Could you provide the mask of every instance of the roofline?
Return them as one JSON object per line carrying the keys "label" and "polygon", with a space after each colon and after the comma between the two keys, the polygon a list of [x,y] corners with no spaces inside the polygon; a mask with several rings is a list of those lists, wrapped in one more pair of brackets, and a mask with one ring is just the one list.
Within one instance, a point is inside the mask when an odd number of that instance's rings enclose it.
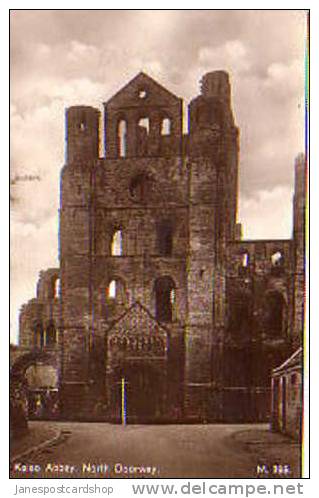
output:
{"label": "roofline", "polygon": [[139,77],[142,75],[149,79],[155,84],[168,93],[173,97],[181,101],[184,100],[180,97],[179,97],[166,88],[153,78],[141,70],[136,76],[135,76],[119,90],[109,99],[107,101],[103,102],[103,105],[106,106],[115,98],[125,89],[131,84]]}
{"label": "roofline", "polygon": [[283,363],[279,366],[275,368],[272,370],[273,374],[274,374],[281,370],[290,365],[293,360],[301,353],[302,353],[302,347],[299,347],[297,351],[296,351]]}

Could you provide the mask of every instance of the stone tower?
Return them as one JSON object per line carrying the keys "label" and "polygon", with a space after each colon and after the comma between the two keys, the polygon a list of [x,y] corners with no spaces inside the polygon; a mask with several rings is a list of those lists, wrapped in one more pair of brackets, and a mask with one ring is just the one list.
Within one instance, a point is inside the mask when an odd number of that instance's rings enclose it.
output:
{"label": "stone tower", "polygon": [[60,415],[65,418],[118,421],[123,415],[124,400],[128,422],[167,421],[227,421],[232,422],[265,421],[269,415],[271,371],[299,346],[302,335],[304,275],[304,213],[306,184],[303,159],[297,159],[293,239],[271,240],[240,240],[240,226],[236,223],[238,179],[238,131],[233,118],[229,77],[224,71],[214,71],[203,76],[200,93],[188,106],[188,133],[183,133],[183,101],[144,73],[139,74],[104,104],[104,136],[102,140],[101,111],[87,106],[70,107],[66,114],[66,161],[61,174],[59,249],[60,267],[48,269],[40,274],[36,297],[23,306],[20,316],[20,371],[37,361],[46,362],[58,370],[58,392]]}
{"label": "stone tower", "polygon": [[[183,136],[182,100],[141,72],[105,104],[105,158],[99,158],[99,111],[88,107],[73,107],[67,111],[67,163],[63,170],[61,184],[60,246],[64,359],[63,384],[64,398],[73,401],[107,392],[107,401],[115,415],[118,411],[117,388],[124,377],[131,397],[128,402],[137,418],[142,414],[145,401],[143,393],[157,392],[158,399],[149,411],[150,416],[186,413],[197,418],[203,411],[211,376],[211,361],[214,348],[218,348],[225,324],[225,246],[227,239],[234,236],[237,198],[237,133],[230,105],[230,86],[227,74],[221,71],[204,75],[201,94],[191,102],[189,109],[189,134]],[[163,352],[150,331],[163,327]],[[112,330],[123,314],[127,329],[115,336]],[[133,324],[138,321],[138,333]]]}
{"label": "stone tower", "polygon": [[218,417],[218,406],[209,406],[212,395],[212,380],[217,386],[220,381],[222,346],[225,324],[226,243],[233,238],[235,233],[237,202],[238,152],[238,131],[235,126],[231,106],[230,86],[227,73],[221,71],[205,74],[202,80],[201,94],[189,104],[189,145],[187,151],[187,160],[189,167],[189,182],[190,188],[188,196],[189,222],[188,278],[187,283],[188,307],[187,334],[185,339],[186,349],[185,379],[187,412],[193,416],[203,418],[207,411],[215,411],[214,417]]}

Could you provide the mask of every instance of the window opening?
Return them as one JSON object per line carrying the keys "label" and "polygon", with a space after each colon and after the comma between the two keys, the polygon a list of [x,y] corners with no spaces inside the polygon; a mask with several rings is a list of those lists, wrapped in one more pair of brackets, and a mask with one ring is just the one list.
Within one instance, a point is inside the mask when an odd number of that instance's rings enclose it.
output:
{"label": "window opening", "polygon": [[108,297],[112,299],[115,299],[116,297],[116,281],[114,280],[112,280],[109,285],[108,290]]}
{"label": "window opening", "polygon": [[54,285],[54,298],[59,298],[60,296],[61,291],[60,278],[56,278]]}
{"label": "window opening", "polygon": [[122,157],[126,157],[127,150],[127,125],[125,120],[121,120],[118,125],[118,148],[119,156]]}
{"label": "window opening", "polygon": [[112,237],[111,246],[111,255],[114,256],[121,256],[122,254],[122,234],[121,230],[116,230],[113,235]]}
{"label": "window opening", "polygon": [[142,128],[144,133],[146,133],[146,135],[149,135],[150,127],[150,125],[149,118],[145,117],[140,119],[139,118],[138,124],[139,128]]}
{"label": "window opening", "polygon": [[273,254],[272,253],[271,260],[272,266],[279,266],[281,265],[283,261],[283,257],[281,252],[279,251],[278,251]]}
{"label": "window opening", "polygon": [[242,256],[242,267],[247,268],[249,263],[249,255],[248,253],[244,253]]}
{"label": "window opening", "polygon": [[174,304],[175,302],[175,290],[173,287],[170,292],[170,300],[171,304]]}
{"label": "window opening", "polygon": [[167,136],[171,134],[171,121],[169,118],[165,118],[162,120],[161,127],[161,135],[163,136]]}
{"label": "window opening", "polygon": [[144,89],[140,89],[138,95],[140,99],[145,99],[147,95],[147,91]]}

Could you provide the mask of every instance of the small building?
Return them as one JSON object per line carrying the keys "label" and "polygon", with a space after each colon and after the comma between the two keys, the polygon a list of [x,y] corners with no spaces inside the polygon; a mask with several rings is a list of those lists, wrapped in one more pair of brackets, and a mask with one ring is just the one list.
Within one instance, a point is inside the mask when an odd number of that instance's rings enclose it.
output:
{"label": "small building", "polygon": [[274,431],[280,431],[300,441],[302,434],[302,395],[303,391],[302,359],[302,348],[300,347],[296,352],[281,365],[273,370],[272,375],[272,406],[271,429]]}

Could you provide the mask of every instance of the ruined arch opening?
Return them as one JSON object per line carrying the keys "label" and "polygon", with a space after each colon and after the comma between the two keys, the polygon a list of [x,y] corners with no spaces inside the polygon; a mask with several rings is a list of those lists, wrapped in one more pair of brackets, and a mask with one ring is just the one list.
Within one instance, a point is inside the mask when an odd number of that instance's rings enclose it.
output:
{"label": "ruined arch opening", "polygon": [[29,366],[25,372],[25,376],[27,384],[28,402],[28,417],[31,419],[54,419],[58,417],[59,413],[59,399],[58,376],[58,370],[54,365],[44,362],[39,361]]}
{"label": "ruined arch opening", "polygon": [[173,322],[173,312],[175,304],[176,298],[176,288],[174,280],[168,276],[160,277],[155,281],[155,315],[157,320],[163,322]]}
{"label": "ruined arch opening", "polygon": [[[14,408],[23,402],[23,411],[27,414],[27,418],[44,420],[57,419],[59,416],[59,363],[57,357],[51,353],[41,351],[36,352],[27,353],[18,358],[11,368],[10,375],[10,402]],[[21,397],[24,390],[24,398]]]}

